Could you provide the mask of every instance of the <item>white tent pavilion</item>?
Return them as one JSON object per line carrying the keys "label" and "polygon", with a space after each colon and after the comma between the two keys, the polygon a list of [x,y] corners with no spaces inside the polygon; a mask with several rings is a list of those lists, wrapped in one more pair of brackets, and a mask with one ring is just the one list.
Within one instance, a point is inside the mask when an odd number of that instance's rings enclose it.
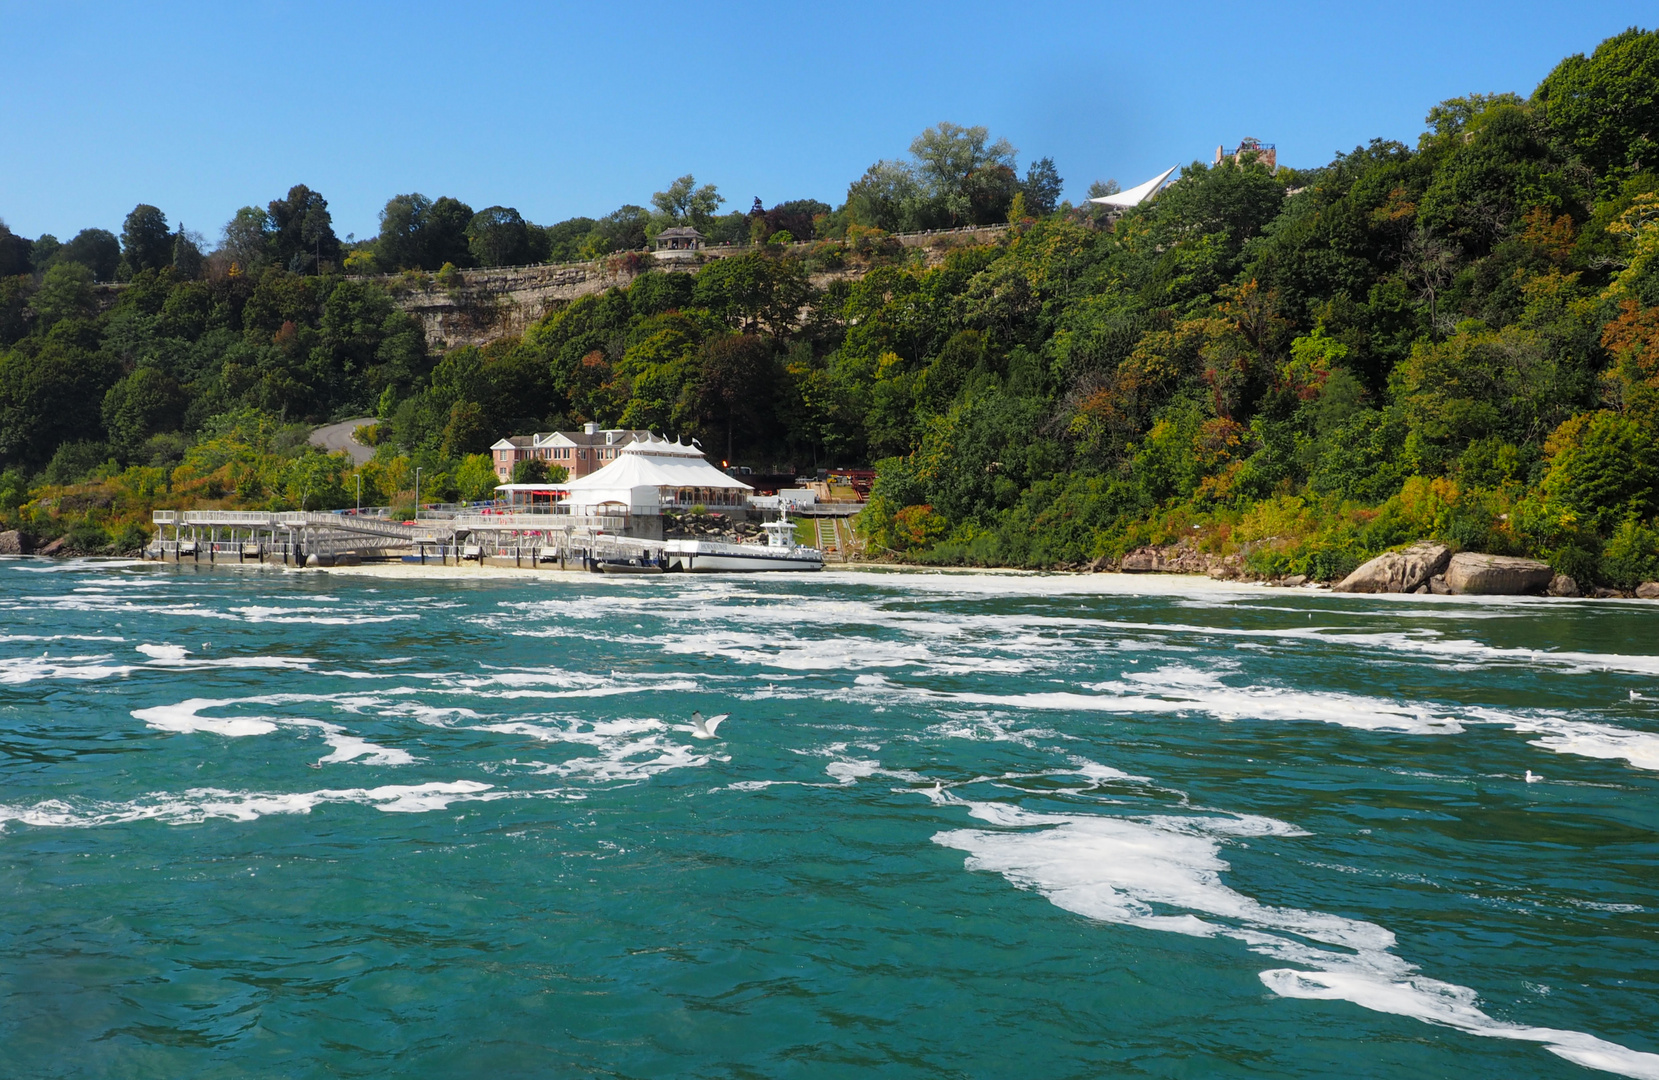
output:
{"label": "white tent pavilion", "polygon": [[662,510],[702,505],[709,508],[744,507],[751,487],[708,463],[699,447],[653,438],[625,446],[615,459],[591,474],[563,484],[572,514],[627,513],[633,515],[658,515]]}
{"label": "white tent pavilion", "polygon": [[1160,190],[1179,166],[1175,166],[1152,179],[1125,191],[1091,199],[1091,203],[1113,207],[1126,208],[1138,206]]}

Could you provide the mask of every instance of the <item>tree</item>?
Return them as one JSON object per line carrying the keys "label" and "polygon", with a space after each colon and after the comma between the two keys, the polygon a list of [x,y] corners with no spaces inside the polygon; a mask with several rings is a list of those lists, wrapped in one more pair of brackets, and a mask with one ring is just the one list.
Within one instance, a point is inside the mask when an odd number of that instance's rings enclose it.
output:
{"label": "tree", "polygon": [[437,270],[447,263],[463,268],[476,265],[468,244],[468,228],[475,216],[471,207],[449,196],[433,201],[418,192],[395,196],[387,202],[380,214],[380,230],[375,244],[377,263],[387,271],[415,268]]}
{"label": "tree", "polygon": [[771,406],[777,397],[778,370],[771,346],[766,340],[754,335],[725,335],[711,340],[706,347],[695,385],[697,419],[704,429],[717,432],[724,428],[726,447],[725,460],[729,464],[734,458],[736,434],[741,428],[746,441],[757,441]]}
{"label": "tree", "polygon": [[100,437],[100,407],[106,391],[119,374],[113,361],[99,353],[92,353],[66,342],[50,340],[32,358],[16,350],[0,352],[0,463],[45,464],[61,443]]}
{"label": "tree", "polygon": [[499,483],[490,455],[486,453],[468,454],[455,471],[455,481],[462,499],[469,502],[478,502],[490,499]]}
{"label": "tree", "polygon": [[941,200],[953,223],[990,213],[993,221],[1005,218],[1008,202],[1012,199],[1016,149],[1004,138],[988,144],[989,132],[985,126],[963,127],[947,122],[943,122],[917,136],[910,146],[919,178],[933,196]]}
{"label": "tree", "polygon": [[75,262],[60,262],[50,268],[44,276],[40,287],[32,299],[32,304],[42,325],[49,326],[61,320],[89,316],[93,310],[92,273],[84,266]]}
{"label": "tree", "polygon": [[422,249],[422,269],[435,270],[447,263],[463,268],[475,265],[470,252],[467,229],[474,217],[474,209],[464,202],[449,196],[442,196],[432,203],[425,224]]}
{"label": "tree", "polygon": [[1024,195],[1028,212],[1035,217],[1044,217],[1053,212],[1058,206],[1063,186],[1063,182],[1052,159],[1044,156],[1029,166],[1021,190]]}
{"label": "tree", "polygon": [[338,266],[341,260],[341,246],[333,231],[327,200],[321,195],[302,184],[292,187],[285,198],[271,201],[267,207],[269,226],[269,247],[272,259],[279,266],[294,272],[322,273],[327,264]]}
{"label": "tree", "polygon": [[513,484],[539,484],[551,482],[549,478],[549,463],[543,460],[534,458],[528,458],[516,462],[513,467],[511,476]]}
{"label": "tree", "polygon": [[34,245],[27,239],[14,234],[0,220],[0,278],[30,273],[32,267],[32,253]]}
{"label": "tree", "polygon": [[492,206],[474,215],[467,228],[469,250],[479,266],[508,266],[523,265],[529,261],[530,239],[525,221],[515,208]]}
{"label": "tree", "polygon": [[172,238],[172,255],[171,262],[177,276],[182,280],[191,281],[200,277],[204,263],[202,248],[203,239],[199,233],[185,230],[182,224]]}
{"label": "tree", "polygon": [[911,230],[927,226],[920,224],[924,192],[913,168],[906,162],[883,160],[871,165],[862,177],[849,186],[846,199],[847,210],[855,223],[866,228],[877,228],[890,232]]}
{"label": "tree", "polygon": [[1579,53],[1562,61],[1538,86],[1532,99],[1541,107],[1551,126],[1564,137],[1571,148],[1607,183],[1641,171],[1659,168],[1659,32],[1632,28],[1602,42],[1588,59]]}
{"label": "tree", "polygon": [[110,282],[116,278],[120,260],[120,245],[113,233],[103,229],[87,229],[82,231],[61,248],[56,261],[71,261],[80,263],[90,269],[97,281]]}
{"label": "tree", "polygon": [[125,269],[129,276],[150,269],[160,269],[171,264],[172,248],[172,235],[165,216],[159,208],[146,204],[139,204],[125,219],[122,235],[122,252]]}
{"label": "tree", "polygon": [[692,301],[735,329],[747,331],[763,327],[775,335],[781,335],[793,327],[811,294],[811,285],[799,260],[786,257],[778,258],[757,252],[712,261],[698,273]]}
{"label": "tree", "polygon": [[650,213],[641,207],[629,204],[599,219],[576,253],[579,259],[592,259],[620,251],[640,250],[646,246]]}
{"label": "tree", "polygon": [[548,243],[548,261],[556,263],[577,261],[581,256],[582,247],[598,224],[595,219],[584,217],[575,217],[544,228]]}
{"label": "tree", "polygon": [[768,233],[787,232],[797,240],[808,240],[814,238],[815,220],[821,216],[830,214],[833,208],[818,200],[802,199],[789,201],[776,205],[763,213]]}
{"label": "tree", "polygon": [[426,267],[425,235],[432,202],[423,194],[411,193],[395,196],[387,201],[379,216],[380,226],[376,247],[376,261],[388,271]]}
{"label": "tree", "polygon": [[652,203],[659,213],[675,225],[689,224],[700,228],[707,225],[715,210],[725,201],[712,183],[697,187],[693,174],[687,174],[672,182],[667,191],[657,192],[652,195]]}
{"label": "tree", "polygon": [[133,458],[151,435],[177,429],[182,422],[186,401],[184,394],[176,381],[153,367],[140,367],[110,388],[102,402],[102,418],[112,444],[124,458]]}
{"label": "tree", "polygon": [[241,274],[252,274],[265,266],[270,258],[271,218],[266,211],[257,207],[246,206],[239,209],[230,221],[224,226],[219,251]]}
{"label": "tree", "polygon": [[1659,504],[1659,447],[1651,434],[1630,418],[1604,411],[1577,415],[1562,423],[1546,441],[1550,468],[1543,481],[1543,490],[1552,500],[1575,511],[1596,531],[1606,536],[1626,517],[1647,517]]}

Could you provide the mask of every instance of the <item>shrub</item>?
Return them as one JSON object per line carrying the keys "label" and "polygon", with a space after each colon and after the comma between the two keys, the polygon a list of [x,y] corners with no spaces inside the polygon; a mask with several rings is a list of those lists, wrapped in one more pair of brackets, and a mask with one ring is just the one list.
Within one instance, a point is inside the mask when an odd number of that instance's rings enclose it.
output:
{"label": "shrub", "polygon": [[1633,519],[1626,519],[1609,538],[1603,550],[1600,572],[1600,577],[1612,586],[1628,589],[1647,581],[1659,580],[1659,533]]}
{"label": "shrub", "polygon": [[103,528],[89,521],[81,521],[72,526],[65,537],[65,545],[69,550],[83,554],[100,554],[110,547],[111,537]]}
{"label": "shrub", "polygon": [[1659,453],[1650,434],[1631,419],[1608,411],[1576,415],[1558,426],[1546,442],[1549,466],[1541,488],[1548,499],[1575,511],[1595,531],[1605,536],[1629,516],[1643,517],[1652,512],[1659,487]]}
{"label": "shrub", "polygon": [[116,554],[126,554],[140,550],[149,542],[149,534],[142,526],[135,523],[129,523],[121,528],[114,537],[111,546]]}

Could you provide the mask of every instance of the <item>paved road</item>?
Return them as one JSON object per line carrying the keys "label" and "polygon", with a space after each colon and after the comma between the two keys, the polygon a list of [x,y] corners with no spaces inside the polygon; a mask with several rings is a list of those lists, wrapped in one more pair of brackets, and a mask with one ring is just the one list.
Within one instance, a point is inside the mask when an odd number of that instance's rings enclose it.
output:
{"label": "paved road", "polygon": [[321,447],[330,452],[346,452],[351,455],[355,463],[361,465],[373,456],[374,448],[361,445],[353,440],[352,434],[356,427],[376,422],[374,417],[364,417],[315,428],[308,439],[310,444]]}

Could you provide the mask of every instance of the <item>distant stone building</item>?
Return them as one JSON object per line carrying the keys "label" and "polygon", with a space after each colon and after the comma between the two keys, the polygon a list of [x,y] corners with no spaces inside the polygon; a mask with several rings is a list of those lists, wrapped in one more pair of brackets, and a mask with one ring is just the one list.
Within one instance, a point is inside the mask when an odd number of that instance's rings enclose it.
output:
{"label": "distant stone building", "polygon": [[677,226],[663,230],[653,239],[653,248],[657,253],[699,250],[706,238],[693,226]]}
{"label": "distant stone building", "polygon": [[1241,163],[1245,154],[1254,153],[1258,161],[1265,165],[1269,172],[1276,171],[1276,145],[1271,143],[1264,143],[1253,137],[1243,138],[1237,148],[1230,153],[1226,152],[1223,146],[1217,145],[1214,164],[1218,165],[1225,159],[1229,158],[1235,163]]}
{"label": "distant stone building", "polygon": [[653,435],[646,429],[600,429],[596,423],[587,423],[582,431],[555,432],[505,437],[491,447],[494,469],[502,483],[511,482],[514,466],[524,460],[541,460],[550,465],[562,465],[572,480],[588,475],[616,459],[623,447],[650,440]]}

